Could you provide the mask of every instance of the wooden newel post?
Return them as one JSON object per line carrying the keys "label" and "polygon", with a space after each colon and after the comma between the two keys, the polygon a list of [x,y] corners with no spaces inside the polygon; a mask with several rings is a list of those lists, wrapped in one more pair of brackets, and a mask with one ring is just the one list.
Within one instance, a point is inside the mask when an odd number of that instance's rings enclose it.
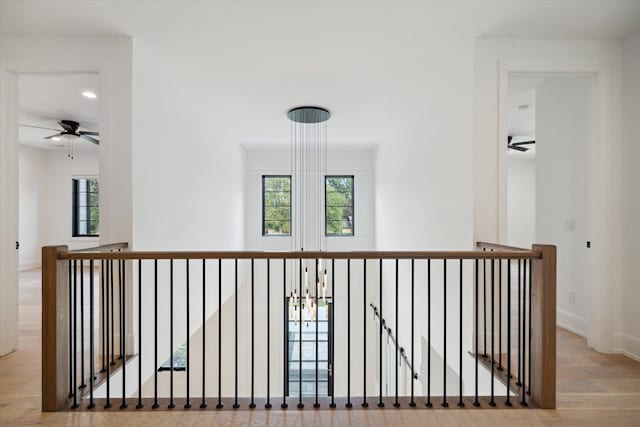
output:
{"label": "wooden newel post", "polygon": [[532,259],[532,307],[531,312],[532,320],[531,376],[530,380],[531,398],[540,408],[549,409],[556,409],[556,247],[552,245],[544,245],[534,244],[531,249],[542,254],[541,259]]}
{"label": "wooden newel post", "polygon": [[68,406],[68,395],[69,391],[68,376],[68,361],[69,355],[68,348],[69,308],[68,293],[70,284],[68,282],[68,262],[58,260],[58,254],[68,250],[68,246],[48,246],[42,248],[42,411],[56,411]]}

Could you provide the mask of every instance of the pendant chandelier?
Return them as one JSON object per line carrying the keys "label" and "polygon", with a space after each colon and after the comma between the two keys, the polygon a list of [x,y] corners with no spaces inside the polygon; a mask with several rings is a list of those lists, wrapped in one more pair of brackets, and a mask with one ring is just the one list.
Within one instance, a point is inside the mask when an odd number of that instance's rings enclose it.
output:
{"label": "pendant chandelier", "polygon": [[[324,226],[324,181],[327,157],[327,122],[331,115],[327,109],[315,106],[295,107],[288,111],[287,115],[291,122],[291,169],[293,196],[292,250],[302,250],[321,251],[326,250],[326,240]],[[300,272],[292,271],[292,290],[290,294],[289,317],[296,325],[298,321],[317,320],[318,303],[326,303],[327,274],[322,265],[322,258],[314,262],[304,260],[299,264]],[[309,270],[316,276],[310,293],[309,287]],[[303,301],[301,300],[303,284],[305,289]],[[301,283],[295,281],[303,276]]]}

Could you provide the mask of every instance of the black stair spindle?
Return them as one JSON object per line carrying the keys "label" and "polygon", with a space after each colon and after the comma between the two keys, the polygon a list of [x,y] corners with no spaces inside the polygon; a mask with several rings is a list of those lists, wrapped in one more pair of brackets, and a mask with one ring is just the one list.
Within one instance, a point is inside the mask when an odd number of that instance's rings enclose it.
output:
{"label": "black stair spindle", "polygon": [[398,399],[398,373],[399,363],[398,359],[399,353],[398,343],[399,337],[399,261],[396,257],[395,264],[395,328],[396,332],[395,347],[395,400],[393,404],[394,407],[401,407]]}
{"label": "black stair spindle", "polygon": [[205,390],[206,378],[206,259],[203,258],[202,261],[202,397],[200,407],[201,409],[205,409],[208,405],[206,401],[206,394]]}
{"label": "black stair spindle", "polygon": [[317,409],[321,406],[318,401],[318,358],[319,354],[318,343],[318,301],[319,303],[318,292],[319,269],[318,258],[315,261],[315,282],[314,286],[315,292],[314,291],[315,299],[315,316],[316,316],[314,324],[315,330],[315,399],[313,407]]}
{"label": "black stair spindle", "polygon": [[478,259],[474,259],[475,277],[475,293],[474,297],[475,307],[474,311],[475,315],[474,327],[475,333],[474,332],[475,346],[475,392],[473,405],[476,407],[480,406],[480,403],[478,399],[478,383],[479,351],[479,306],[479,264]]}
{"label": "black stair spindle", "polygon": [[85,382],[85,365],[84,342],[84,278],[84,269],[83,260],[80,260],[80,359],[81,365],[80,384],[79,388],[82,389],[86,388],[87,386]]}
{"label": "black stair spindle", "polygon": [[110,369],[111,365],[109,361],[109,355],[112,350],[110,347],[109,334],[113,332],[109,327],[109,321],[110,299],[112,305],[112,296],[113,286],[111,286],[111,297],[109,294],[109,287],[108,285],[111,280],[111,276],[112,274],[111,270],[110,265],[112,266],[112,260],[108,260],[110,261],[105,261],[106,269],[106,278],[107,282],[106,291],[106,316],[105,320],[106,326],[106,335],[105,339],[106,349],[106,357],[107,361],[106,366],[106,401],[104,407],[106,410],[112,407],[110,400]]}
{"label": "black stair spindle", "polygon": [[443,258],[443,401],[441,406],[448,407],[446,386],[447,354],[447,331],[446,327],[447,323],[447,260]]}
{"label": "black stair spindle", "polygon": [[379,385],[379,398],[378,407],[384,407],[384,403],[382,399],[383,393],[383,382],[382,378],[383,374],[382,361],[383,331],[383,324],[382,322],[383,316],[383,260],[382,257],[379,261],[379,319]]}
{"label": "black stair spindle", "polygon": [[363,258],[363,401],[361,405],[364,409],[368,407],[366,388],[366,373],[367,375],[366,366],[367,343],[366,338],[367,335],[366,324],[367,315],[366,310],[366,302],[367,275],[367,260]]}
{"label": "black stair spindle", "polygon": [[105,308],[106,300],[105,291],[106,286],[105,265],[105,260],[101,260],[100,273],[101,271],[101,295],[100,323],[101,335],[101,357],[102,365],[100,373],[104,373],[106,370],[106,363],[107,363],[105,351],[106,345],[106,341]]}
{"label": "black stair spindle", "polygon": [[331,382],[331,399],[330,408],[335,409],[336,407],[334,396],[335,394],[335,387],[334,389],[335,381],[335,360],[334,356],[335,348],[335,306],[336,302],[335,293],[335,260],[336,259],[332,258],[331,269],[332,276],[331,281],[332,285],[331,290],[331,298],[332,302],[331,307],[331,354],[331,367],[330,376]]}
{"label": "black stair spindle", "polygon": [[169,343],[170,350],[170,398],[168,406],[169,409],[172,409],[176,407],[174,400],[174,331],[174,323],[173,318],[174,312],[173,307],[174,309],[174,264],[173,259],[170,259],[170,328],[170,345]]}
{"label": "black stair spindle", "polygon": [[348,408],[352,408],[350,388],[351,372],[351,348],[350,344],[351,340],[351,297],[350,284],[351,280],[350,267],[350,259],[347,259],[347,402],[344,406]]}
{"label": "black stair spindle", "polygon": [[222,259],[218,259],[218,264],[218,330],[218,402],[216,406],[217,409],[222,409],[224,406],[221,397],[222,369],[221,371],[222,362],[221,364],[222,358],[221,356],[222,352],[222,286]]}
{"label": "black stair spindle", "polygon": [[522,386],[521,379],[522,381],[521,360],[521,327],[520,329],[521,321],[521,294],[522,278],[521,261],[522,260],[518,259],[518,278],[517,287],[518,285],[517,294],[517,300],[518,304],[517,319],[518,341],[518,349],[517,353],[518,367],[518,371],[517,380],[515,384],[519,387]]}
{"label": "black stair spindle", "polygon": [[94,397],[94,385],[95,381],[94,372],[94,366],[95,362],[94,357],[94,261],[93,259],[89,261],[89,268],[90,300],[89,304],[90,320],[90,335],[89,341],[90,347],[89,370],[90,377],[89,380],[90,395],[88,409],[92,409],[95,408]]}
{"label": "black stair spindle", "polygon": [[528,315],[529,329],[529,341],[528,364],[528,382],[527,395],[531,395],[531,370],[532,360],[531,356],[532,354],[531,350],[532,342],[532,280],[532,272],[533,274],[532,265],[532,261],[533,260],[529,259],[529,310]]}
{"label": "black stair spindle", "polygon": [[302,303],[303,291],[303,279],[302,274],[303,270],[302,265],[302,257],[299,262],[299,272],[300,294],[299,313],[300,311],[299,328],[299,391],[299,402],[297,406],[298,409],[303,409],[304,405],[302,401],[302,350],[303,340],[302,336],[303,318],[303,307]]}
{"label": "black stair spindle", "polygon": [[186,401],[184,405],[184,409],[190,409],[192,406],[190,399],[190,355],[191,357],[190,348],[190,273],[189,269],[190,265],[190,260],[186,258],[185,262],[186,272],[186,374]]}
{"label": "black stair spindle", "polygon": [[138,387],[138,404],[136,405],[136,409],[142,409],[144,406],[142,402],[142,261],[140,258],[138,261],[138,341]]}
{"label": "black stair spindle", "polygon": [[234,318],[235,316],[234,325],[234,350],[235,348],[234,357],[234,375],[235,373],[234,401],[233,408],[236,409],[240,407],[238,400],[238,258],[235,259],[234,268],[235,289],[234,298]]}
{"label": "black stair spindle", "polygon": [[494,259],[491,259],[491,279],[490,286],[491,302],[490,306],[491,312],[491,393],[489,405],[495,408],[496,404],[494,398],[495,376],[495,352],[494,354],[495,347],[495,310],[494,306],[495,300],[495,266]]}
{"label": "black stair spindle", "polygon": [[[463,261],[461,258],[459,261],[459,400],[457,404],[460,407],[464,407],[465,405],[463,401],[463,380],[462,382],[463,374]],[[413,355],[412,358],[413,361]]]}
{"label": "black stair spindle", "polygon": [[414,367],[415,363],[414,350],[415,345],[414,342],[414,298],[415,276],[415,260],[411,258],[411,359],[412,363],[411,368],[411,396],[409,406],[412,407],[416,407],[416,404],[414,400],[414,380],[415,376]]}
{"label": "black stair spindle", "polygon": [[498,364],[497,369],[502,372],[504,369],[502,362],[502,299],[502,260],[498,260],[498,329],[499,333],[498,344],[499,347],[498,352]]}
{"label": "black stair spindle", "polygon": [[158,370],[158,260],[154,258],[154,368],[154,402],[151,409],[158,409],[160,406],[158,400],[158,376],[157,378]]}
{"label": "black stair spindle", "polygon": [[125,267],[126,263],[124,259],[121,261],[120,278],[121,287],[120,287],[122,295],[121,314],[121,340],[122,374],[122,402],[119,409],[126,409],[128,406],[126,402],[126,331],[126,284]]}
{"label": "black stair spindle", "polygon": [[78,306],[77,297],[77,262],[75,259],[73,262],[73,299],[74,303],[73,308],[73,376],[73,403],[70,409],[75,409],[79,407],[77,400],[78,389],[77,384],[77,333],[77,304]]}
{"label": "black stair spindle", "polygon": [[522,348],[522,381],[521,396],[521,406],[528,406],[526,399],[526,353],[526,321],[527,315],[526,311],[527,303],[526,305],[527,295],[527,260],[523,260],[523,290],[522,294],[523,298],[522,305]]}
{"label": "black stair spindle", "polygon": [[267,270],[267,400],[265,404],[265,409],[270,409],[272,406],[270,402],[270,262],[270,258],[267,258],[266,262]]}
{"label": "black stair spindle", "polygon": [[70,398],[74,395],[73,376],[73,324],[71,320],[73,317],[73,301],[72,297],[73,287],[73,278],[72,262],[70,259],[68,262],[68,308],[69,330],[68,334],[69,350],[69,370],[69,390],[68,397]]}
{"label": "black stair spindle", "polygon": [[255,330],[254,321],[254,283],[255,279],[254,270],[254,260],[252,257],[251,262],[251,380],[251,398],[249,406],[250,409],[255,409],[256,406],[254,400],[254,341],[254,328]]}
{"label": "black stair spindle", "polygon": [[283,353],[284,357],[283,372],[283,394],[282,398],[281,409],[287,409],[288,405],[286,401],[288,380],[288,368],[289,364],[288,343],[287,344],[289,317],[288,308],[286,303],[287,299],[286,294],[286,267],[287,259],[283,257],[283,309],[284,313],[283,344]]}
{"label": "black stair spindle", "polygon": [[[483,312],[484,320],[483,324],[484,332],[483,339],[484,343],[482,356],[485,358],[487,357],[487,297],[486,284],[487,280],[486,269],[486,259],[483,259]],[[483,248],[483,251],[486,251],[486,248]]]}
{"label": "black stair spindle", "polygon": [[511,307],[512,303],[511,294],[511,259],[507,259],[507,264],[507,331],[507,364],[506,387],[506,397],[505,406],[512,406],[510,398],[511,392],[511,388],[510,384],[512,375],[511,372]]}
{"label": "black stair spindle", "polygon": [[427,323],[427,346],[428,350],[427,357],[427,399],[426,406],[430,408],[433,406],[431,400],[431,332],[431,259],[427,259]]}
{"label": "black stair spindle", "polygon": [[111,313],[110,311],[111,319],[111,365],[116,365],[115,358],[115,306],[114,277],[113,258],[109,262],[109,281],[111,293]]}

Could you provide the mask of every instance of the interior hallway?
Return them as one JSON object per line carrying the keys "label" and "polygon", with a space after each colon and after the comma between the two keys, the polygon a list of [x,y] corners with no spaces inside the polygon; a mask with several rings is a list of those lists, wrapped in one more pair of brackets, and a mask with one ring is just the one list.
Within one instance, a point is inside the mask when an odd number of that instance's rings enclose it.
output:
{"label": "interior hallway", "polygon": [[35,424],[59,425],[80,424],[145,425],[261,425],[265,423],[319,425],[388,425],[399,426],[434,425],[460,426],[481,425],[552,425],[601,426],[640,425],[640,363],[623,356],[601,354],[587,348],[583,338],[558,328],[558,410],[445,409],[423,410],[404,409],[315,411],[307,409],[301,412],[296,409],[252,412],[247,410],[235,412],[230,411],[198,413],[197,409],[138,413],[133,410],[120,411],[40,413],[41,364],[40,335],[41,328],[40,269],[20,272],[19,340],[20,350],[0,358],[0,424],[14,425]]}

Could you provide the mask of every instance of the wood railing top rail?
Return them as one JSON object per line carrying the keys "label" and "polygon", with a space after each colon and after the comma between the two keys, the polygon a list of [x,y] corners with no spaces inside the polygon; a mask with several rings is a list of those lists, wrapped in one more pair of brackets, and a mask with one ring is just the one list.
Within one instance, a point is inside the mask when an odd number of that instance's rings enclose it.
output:
{"label": "wood railing top rail", "polygon": [[537,259],[541,257],[540,252],[534,251],[519,251],[484,252],[480,251],[352,251],[348,252],[286,251],[281,252],[243,251],[138,251],[116,252],[68,252],[59,254],[58,259],[63,260],[84,260],[123,259],[127,260],[150,259],[460,259]]}
{"label": "wood railing top rail", "polygon": [[124,249],[128,248],[128,242],[118,242],[116,243],[107,244],[94,247],[87,248],[69,251],[73,253],[96,252],[109,251],[120,249]]}
{"label": "wood railing top rail", "polygon": [[530,251],[530,249],[523,248],[505,245],[495,243],[485,242],[476,242],[476,247],[479,249],[490,249],[502,251]]}

